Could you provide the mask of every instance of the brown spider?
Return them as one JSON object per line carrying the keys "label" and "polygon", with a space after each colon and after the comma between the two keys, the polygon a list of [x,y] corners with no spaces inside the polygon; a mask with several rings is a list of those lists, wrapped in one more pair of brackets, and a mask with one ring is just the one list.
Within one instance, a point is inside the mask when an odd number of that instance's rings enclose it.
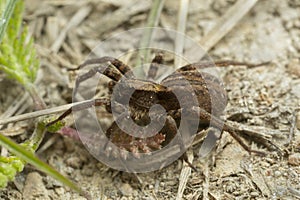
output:
{"label": "brown spider", "polygon": [[[262,152],[250,149],[241,139],[237,134],[242,131],[219,119],[227,104],[227,96],[224,88],[218,79],[209,73],[201,72],[198,70],[216,66],[221,67],[232,65],[245,65],[250,67],[263,65],[264,63],[256,65],[247,63],[231,61],[207,62],[202,62],[185,65],[174,72],[165,78],[159,84],[152,81],[157,75],[159,65],[163,63],[163,58],[161,54],[157,54],[152,61],[147,76],[147,80],[136,79],[129,66],[117,59],[112,57],[105,57],[88,60],[78,67],[77,69],[90,65],[98,65],[76,79],[75,93],[80,83],[99,73],[111,79],[109,83],[109,96],[105,98],[96,99],[90,102],[72,107],[55,120],[46,125],[49,126],[61,120],[74,111],[82,110],[95,106],[105,106],[107,111],[112,113],[112,102],[116,103],[125,109],[126,106],[123,100],[127,98],[130,99],[128,104],[129,114],[134,123],[142,127],[147,125],[153,120],[158,123],[163,116],[165,116],[165,122],[162,128],[150,137],[137,137],[137,135],[143,136],[144,132],[135,133],[135,136],[127,134],[123,129],[119,127],[115,120],[107,130],[106,135],[110,141],[123,150],[134,153],[136,156],[140,153],[149,153],[160,149],[170,143],[177,133],[178,128],[181,122],[181,118],[183,114],[189,115],[188,125],[197,127],[195,134],[202,130],[210,125],[222,131],[227,131],[232,137],[238,141],[245,150],[259,154],[263,154]],[[168,116],[159,113],[155,114],[155,109],[151,111],[152,105],[159,105],[163,107]],[[185,99],[191,92],[195,94],[198,106],[195,106]],[[181,98],[184,103],[184,110],[178,98]],[[187,89],[190,85],[193,91]],[[120,121],[127,119],[123,116]],[[130,132],[137,132],[133,128]],[[118,88],[114,87],[118,84]]]}

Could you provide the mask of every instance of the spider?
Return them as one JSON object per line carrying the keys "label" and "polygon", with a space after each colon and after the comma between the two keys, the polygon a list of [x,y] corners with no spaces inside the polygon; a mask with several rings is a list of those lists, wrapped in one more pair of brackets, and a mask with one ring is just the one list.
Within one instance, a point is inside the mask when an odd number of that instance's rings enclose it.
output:
{"label": "spider", "polygon": [[[121,127],[119,127],[117,121],[112,122],[111,126],[107,129],[106,134],[110,141],[121,149],[133,153],[138,156],[139,153],[150,153],[160,149],[167,145],[175,136],[181,121],[182,114],[187,113],[190,118],[188,124],[196,124],[197,128],[196,134],[210,125],[222,131],[227,131],[247,152],[263,155],[265,153],[250,149],[237,134],[242,131],[237,128],[223,122],[219,117],[226,107],[227,101],[227,96],[224,87],[218,79],[209,73],[201,72],[198,70],[216,66],[221,67],[225,67],[231,65],[245,65],[249,67],[261,66],[267,63],[255,64],[234,61],[200,62],[186,65],[176,70],[165,78],[159,83],[153,81],[157,75],[158,68],[163,62],[163,54],[157,54],[152,61],[148,71],[146,80],[142,80],[135,77],[130,67],[118,59],[111,57],[104,57],[88,60],[74,70],[77,70],[90,65],[97,65],[77,78],[74,93],[76,93],[79,84],[99,73],[111,79],[108,84],[109,93],[107,98],[101,98],[79,105],[74,106],[66,111],[55,120],[46,125],[49,126],[63,119],[74,111],[77,111],[89,108],[93,106],[105,106],[107,112],[112,113],[112,107],[111,102],[115,102],[125,109],[124,97],[130,99],[127,107],[131,118],[137,126],[146,126],[153,120],[158,123],[164,115],[159,113],[155,114],[155,109],[151,111],[152,105],[160,105],[166,112],[165,122],[162,128],[150,137],[138,137],[127,134]],[[198,102],[198,106],[189,105],[190,102],[184,98],[192,92],[186,89],[190,85]],[[185,105],[184,110],[178,99],[178,95],[175,95],[174,90],[176,90]],[[120,119],[120,122],[129,116],[124,117]],[[198,116],[198,119],[193,119],[193,116]],[[128,96],[131,90],[134,92]],[[212,106],[212,100],[216,103]],[[141,135],[145,133],[137,133]],[[116,85],[119,86],[117,90]],[[137,131],[133,129],[132,132]]]}

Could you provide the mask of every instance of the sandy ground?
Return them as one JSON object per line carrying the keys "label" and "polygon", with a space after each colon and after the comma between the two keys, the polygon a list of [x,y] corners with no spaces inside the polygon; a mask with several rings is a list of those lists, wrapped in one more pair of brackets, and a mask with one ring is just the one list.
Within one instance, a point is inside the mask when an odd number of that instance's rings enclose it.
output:
{"label": "sandy ground", "polygon": [[[296,0],[282,1],[278,0],[268,1],[261,0],[255,6],[228,34],[209,51],[209,55],[216,59],[230,59],[242,61],[257,62],[272,61],[267,65],[252,69],[244,67],[229,67],[220,71],[228,93],[228,103],[224,117],[237,121],[243,124],[260,126],[281,131],[281,135],[273,135],[272,141],[283,149],[284,155],[280,156],[275,152],[267,150],[264,146],[248,141],[251,147],[268,152],[266,157],[250,155],[228,134],[224,133],[216,149],[208,159],[202,160],[195,155],[193,163],[198,171],[192,171],[184,190],[182,199],[300,199],[300,114],[296,110],[300,105],[300,3]],[[26,9],[25,20],[34,35],[41,61],[40,79],[37,84],[41,95],[49,108],[71,102],[72,87],[74,83],[66,68],[76,66],[82,62],[96,43],[118,32],[144,26],[150,4],[131,1],[48,1],[26,0]],[[80,143],[58,135],[49,134],[46,139],[50,145],[46,150],[39,151],[37,155],[90,193],[94,199],[142,199],[146,200],[159,199],[176,199],[178,191],[183,164],[182,160],[178,160],[167,167],[156,171],[137,175],[114,170],[94,159]],[[86,199],[78,194],[28,165],[7,188],[0,191],[0,199]],[[234,0],[217,0],[201,1],[191,0],[186,30],[187,35],[198,41],[210,30],[221,16],[234,4]],[[6,111],[14,99],[19,99],[25,91],[0,73],[0,114]],[[170,0],[166,0],[159,22],[160,27],[176,29],[176,18],[179,2]],[[9,127],[27,133],[16,137],[20,140],[26,138],[31,131],[23,122]],[[29,100],[23,107],[23,112],[32,111],[32,104]],[[199,152],[199,145],[194,145],[190,151]],[[66,31],[65,35],[61,40],[60,33]],[[125,48],[121,43],[119,48]],[[71,20],[76,14],[75,21]]]}

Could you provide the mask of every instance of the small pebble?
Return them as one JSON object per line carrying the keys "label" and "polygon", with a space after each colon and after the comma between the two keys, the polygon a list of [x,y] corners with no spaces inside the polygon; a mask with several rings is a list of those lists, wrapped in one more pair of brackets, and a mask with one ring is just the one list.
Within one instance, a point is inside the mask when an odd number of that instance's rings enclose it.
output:
{"label": "small pebble", "polygon": [[296,153],[289,155],[288,159],[288,163],[291,165],[298,166],[300,165],[300,153]]}
{"label": "small pebble", "polygon": [[94,166],[90,165],[84,165],[82,171],[81,169],[81,174],[87,176],[92,176],[93,175],[95,170]]}
{"label": "small pebble", "polygon": [[23,192],[23,199],[29,200],[40,199],[46,200],[50,200],[47,189],[46,188],[43,182],[42,177],[39,173],[35,172],[31,172],[33,173],[29,173],[26,179],[26,180]]}
{"label": "small pebble", "polygon": [[259,193],[255,191],[256,192],[252,192],[250,193],[251,197],[258,197],[259,195]]}
{"label": "small pebble", "polygon": [[281,172],[279,171],[275,171],[274,174],[275,177],[277,177],[281,176]]}
{"label": "small pebble", "polygon": [[138,197],[139,193],[135,190],[134,189],[132,196],[134,197]]}
{"label": "small pebble", "polygon": [[125,184],[122,184],[120,188],[120,193],[121,191],[122,195],[127,196],[131,196],[133,192],[133,190],[131,186],[127,183],[123,183]]}
{"label": "small pebble", "polygon": [[149,189],[151,190],[155,187],[153,185],[149,185]]}
{"label": "small pebble", "polygon": [[56,193],[60,196],[63,196],[66,192],[63,187],[58,187],[60,188],[56,188],[54,189]]}
{"label": "small pebble", "polygon": [[75,169],[79,169],[82,165],[83,164],[82,160],[78,157],[71,157],[66,160],[67,165]]}
{"label": "small pebble", "polygon": [[299,59],[292,59],[287,66],[287,68],[288,72],[298,77],[300,77],[300,73],[299,66],[300,68],[300,63]]}

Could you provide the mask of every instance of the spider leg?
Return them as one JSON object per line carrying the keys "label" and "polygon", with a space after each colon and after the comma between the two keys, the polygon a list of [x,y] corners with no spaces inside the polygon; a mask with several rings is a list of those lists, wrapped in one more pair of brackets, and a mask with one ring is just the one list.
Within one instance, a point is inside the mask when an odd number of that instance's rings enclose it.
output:
{"label": "spider leg", "polygon": [[224,130],[225,130],[240,144],[246,151],[250,153],[254,153],[262,156],[266,156],[266,154],[267,153],[256,150],[251,149],[248,145],[244,143],[240,136],[239,137],[235,131],[231,129],[231,127],[228,128],[226,124],[225,123],[223,131]]}
{"label": "spider leg", "polygon": [[90,65],[97,65],[84,74],[80,75],[76,80],[74,91],[74,96],[76,95],[79,84],[84,81],[92,77],[97,73],[101,74],[115,81],[119,81],[123,74],[126,78],[130,78],[134,77],[133,73],[128,65],[125,64],[121,61],[115,58],[106,56],[107,57],[104,57],[93,59],[88,60],[83,63],[76,68],[71,70],[78,70]]}
{"label": "spider leg", "polygon": [[256,63],[258,64],[246,62],[241,62],[230,60],[224,60],[222,61],[218,61],[214,62],[215,65],[219,67],[226,67],[231,65],[234,66],[246,66],[252,68],[252,67],[256,67],[266,65],[270,63],[271,62]]}
{"label": "spider leg", "polygon": [[265,62],[256,64],[252,63],[245,62],[241,62],[230,60],[222,60],[224,61],[219,61],[211,62],[207,61],[195,63],[189,64],[182,67],[177,70],[180,71],[188,71],[198,69],[203,69],[217,66],[218,67],[238,66],[243,66],[243,65],[251,68],[269,64],[271,62]]}
{"label": "spider leg", "polygon": [[156,77],[159,65],[163,63],[163,55],[162,53],[158,53],[157,56],[156,54],[150,65],[150,67],[147,74],[147,79],[152,79],[152,80],[156,78],[154,77]]}
{"label": "spider leg", "polygon": [[110,63],[117,68],[119,72],[120,72],[128,78],[133,77],[134,77],[134,75],[129,66],[125,64],[121,61],[115,58],[107,56],[99,58],[91,59],[90,59],[86,61],[82,64],[78,66],[78,67],[74,69],[69,69],[72,70],[76,70],[81,69],[86,66],[90,65],[99,64]]}
{"label": "spider leg", "polygon": [[99,73],[106,76],[111,79],[115,81],[117,81],[121,79],[122,75],[118,70],[114,68],[110,65],[108,66],[102,65],[98,65],[98,66],[91,69],[87,72],[79,76],[76,80],[74,91],[74,96],[76,95],[77,91],[78,88],[80,83],[92,77],[97,73]]}
{"label": "spider leg", "polygon": [[46,127],[48,127],[60,121],[69,115],[74,111],[78,111],[83,110],[89,108],[93,106],[97,106],[108,105],[110,104],[110,100],[106,98],[102,98],[104,99],[94,99],[87,102],[85,102],[81,104],[73,106],[66,111],[62,114],[55,120],[52,121],[47,124],[46,123]]}
{"label": "spider leg", "polygon": [[[209,125],[209,124],[214,127],[222,131],[225,131],[229,133],[246,151],[250,153],[255,153],[261,155],[265,155],[266,153],[259,151],[253,150],[246,144],[244,142],[241,138],[241,136],[247,134],[244,130],[237,127],[232,126],[229,122],[230,121],[223,121],[217,117],[214,116],[209,113],[203,109],[202,109],[198,107],[194,107],[188,110],[181,110],[181,109],[173,111],[169,114],[175,119],[181,119],[178,117],[181,117],[181,112],[191,112],[200,113],[200,125],[204,124]],[[265,138],[260,137],[258,138],[254,138],[252,139],[257,139],[257,141],[263,144],[270,149],[274,150],[274,147],[280,153],[280,149],[274,144],[272,142]],[[255,135],[255,131],[254,130],[253,135]]]}

